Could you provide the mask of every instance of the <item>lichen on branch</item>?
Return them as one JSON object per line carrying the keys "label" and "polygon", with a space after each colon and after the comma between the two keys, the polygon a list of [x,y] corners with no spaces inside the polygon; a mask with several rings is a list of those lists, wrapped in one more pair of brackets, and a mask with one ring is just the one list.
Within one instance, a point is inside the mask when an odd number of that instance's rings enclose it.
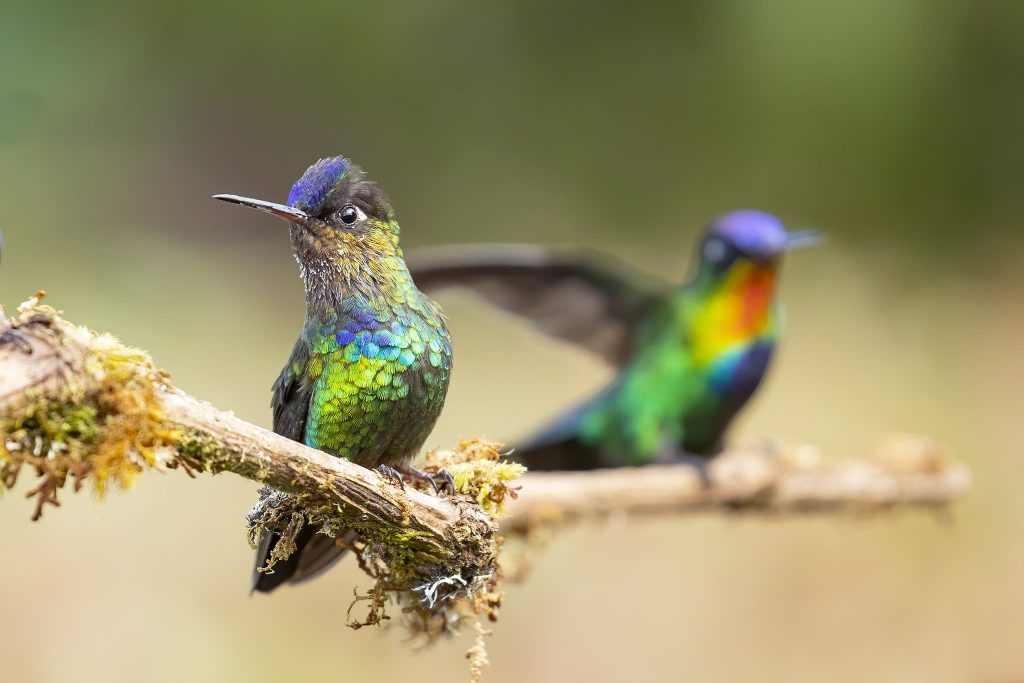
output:
{"label": "lichen on branch", "polygon": [[[8,319],[0,312],[0,491],[12,488],[26,470],[40,477],[29,495],[35,498],[37,519],[47,504],[57,505],[60,488],[91,486],[101,495],[113,486],[126,487],[145,469],[183,468],[188,472],[230,472],[273,487],[251,516],[251,535],[269,528],[291,539],[307,524],[349,546],[374,584],[352,607],[368,606],[365,616],[351,616],[352,626],[378,624],[389,618],[386,608],[395,602],[414,630],[428,641],[448,632],[469,615],[478,639],[469,653],[474,680],[486,664],[483,620],[494,619],[501,604],[498,519],[503,533],[537,545],[551,525],[618,514],[690,514],[704,512],[799,514],[944,506],[964,495],[970,486],[970,472],[929,441],[911,437],[891,438],[873,458],[837,463],[820,462],[803,447],[792,457],[774,447],[731,448],[709,464],[705,479],[694,467],[682,464],[587,472],[530,474],[519,496],[520,467],[503,459],[499,445],[469,440],[453,450],[427,453],[424,469],[447,469],[455,478],[456,494],[444,497],[393,484],[372,471],[269,432],[175,389],[144,352],[121,345],[114,337],[71,324],[35,296]],[[358,538],[339,533],[342,529],[358,531]],[[280,546],[282,556],[291,549],[287,541]]]}
{"label": "lichen on branch", "polygon": [[25,468],[34,471],[40,483],[28,493],[37,500],[33,519],[39,519],[46,505],[59,505],[58,491],[70,482],[76,492],[89,482],[100,497],[112,486],[127,488],[144,469],[174,467],[177,461],[164,448],[174,443],[178,435],[164,423],[156,391],[167,381],[167,374],[155,367],[147,353],[124,345],[110,334],[99,334],[62,320],[56,310],[39,302],[41,293],[18,308],[17,316],[10,320],[0,317],[0,362],[8,354],[37,354],[43,380],[18,387],[18,380],[31,379],[31,375],[2,376],[0,392],[3,402],[0,414],[0,488],[12,488]]}
{"label": "lichen on branch", "polygon": [[[189,472],[231,472],[273,487],[249,519],[253,538],[267,528],[282,534],[281,558],[294,547],[289,541],[306,524],[350,545],[374,582],[371,612],[381,622],[385,604],[392,596],[424,633],[439,619],[450,625],[456,604],[467,605],[474,616],[496,614],[499,540],[496,521],[506,497],[514,495],[513,481],[524,469],[501,460],[498,445],[469,440],[453,451],[435,452],[425,465],[428,470],[450,465],[456,480],[456,493],[445,497],[395,485],[375,472],[300,444],[245,422],[175,389],[146,353],[123,345],[114,338],[70,323],[36,297],[22,305],[13,318],[0,317],[0,487],[10,489],[27,469],[39,476],[39,485],[30,492],[36,499],[36,519],[46,504],[58,505],[58,491],[69,483],[76,491],[89,483],[101,495],[113,485],[126,487],[145,469],[183,468]],[[341,529],[356,531],[358,537],[338,534]]]}

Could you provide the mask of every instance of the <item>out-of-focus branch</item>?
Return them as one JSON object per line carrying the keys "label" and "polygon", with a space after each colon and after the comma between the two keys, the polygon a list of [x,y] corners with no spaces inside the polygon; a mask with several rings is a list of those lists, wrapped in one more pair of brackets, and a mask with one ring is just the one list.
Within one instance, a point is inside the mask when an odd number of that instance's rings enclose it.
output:
{"label": "out-of-focus branch", "polygon": [[783,450],[768,447],[731,450],[712,460],[703,478],[694,467],[686,464],[568,473],[533,472],[524,478],[522,491],[501,524],[504,532],[520,532],[538,523],[561,522],[620,514],[683,514],[720,511],[778,515],[883,510],[911,507],[942,507],[965,495],[972,481],[968,468],[952,462],[928,440],[906,435],[889,436],[868,459],[824,464],[811,447]]}

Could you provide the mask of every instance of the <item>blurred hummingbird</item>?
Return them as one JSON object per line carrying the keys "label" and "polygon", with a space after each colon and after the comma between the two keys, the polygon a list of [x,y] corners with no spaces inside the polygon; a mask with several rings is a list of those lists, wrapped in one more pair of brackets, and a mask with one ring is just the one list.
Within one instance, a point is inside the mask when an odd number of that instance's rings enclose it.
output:
{"label": "blurred hummingbird", "polygon": [[699,466],[721,449],[724,431],[760,385],[779,339],[779,306],[775,292],[783,253],[820,241],[815,230],[788,232],[777,217],[754,210],[738,210],[719,216],[710,223],[699,246],[696,269],[690,280],[681,286],[648,276],[612,259],[589,252],[554,250],[534,245],[470,245],[434,248],[409,257],[410,269],[418,285],[427,292],[449,286],[468,287],[498,307],[528,318],[546,334],[584,346],[619,370],[610,385],[515,447],[516,456],[531,469],[586,469],[695,458]]}
{"label": "blurred hummingbird", "polygon": [[[399,225],[387,196],[358,166],[340,156],[315,162],[292,187],[286,205],[231,195],[218,195],[214,198],[266,212],[288,223],[293,251],[305,286],[306,311],[304,325],[287,362],[274,385],[272,400],[274,432],[380,472],[401,483],[401,474],[450,480],[450,474],[424,475],[408,466],[430,433],[443,407],[448,387],[452,356],[449,335],[440,308],[414,286],[399,246]],[[344,554],[344,546],[308,524],[296,537],[297,550],[286,560],[277,562],[269,573],[263,570],[280,535],[265,531],[258,547],[252,581],[253,591],[268,592],[287,581],[294,583],[310,579],[328,568]],[[338,540],[351,541],[356,535],[344,531]]]}

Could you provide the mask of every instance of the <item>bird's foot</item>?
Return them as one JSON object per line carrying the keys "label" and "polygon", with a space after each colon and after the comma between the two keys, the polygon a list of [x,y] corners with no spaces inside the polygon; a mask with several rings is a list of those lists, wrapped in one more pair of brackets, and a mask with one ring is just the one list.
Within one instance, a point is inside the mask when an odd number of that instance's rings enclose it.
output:
{"label": "bird's foot", "polygon": [[403,491],[405,489],[403,474],[399,471],[385,464],[381,464],[376,469],[376,471],[389,481],[400,486]]}
{"label": "bird's foot", "polygon": [[443,469],[436,472],[427,472],[413,468],[409,468],[404,471],[410,478],[429,483],[435,494],[437,494],[447,489],[450,494],[454,494],[456,490],[454,478],[447,470]]}
{"label": "bird's foot", "polygon": [[32,354],[33,350],[31,344],[22,332],[14,328],[9,328],[0,333],[0,347],[12,344],[22,351],[27,354]]}

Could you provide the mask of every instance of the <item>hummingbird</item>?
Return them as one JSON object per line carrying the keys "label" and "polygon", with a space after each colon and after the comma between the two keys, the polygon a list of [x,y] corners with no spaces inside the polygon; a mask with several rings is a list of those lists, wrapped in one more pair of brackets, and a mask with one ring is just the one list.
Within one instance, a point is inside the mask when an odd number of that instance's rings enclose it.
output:
{"label": "hummingbird", "polygon": [[618,370],[610,385],[559,417],[514,448],[515,457],[534,470],[582,470],[683,460],[697,465],[702,471],[708,457],[721,450],[726,429],[762,383],[779,340],[780,318],[777,287],[783,253],[819,242],[816,230],[788,231],[777,217],[757,210],[735,210],[711,220],[699,244],[693,275],[682,286],[648,275],[606,255],[531,245],[470,245],[435,247],[410,256],[410,269],[418,285],[428,292],[454,286],[470,289],[495,306],[526,318],[547,335],[582,346]]}
{"label": "hummingbird", "polygon": [[[434,427],[446,399],[452,360],[450,336],[440,307],[415,287],[399,245],[399,224],[388,196],[355,164],[340,155],[315,162],[292,187],[286,205],[223,193],[213,198],[265,212],[286,222],[305,291],[305,321],[289,358],[272,388],[273,430],[279,434],[382,473],[401,484],[403,474],[431,480],[437,490],[438,479],[451,484],[450,474],[425,475],[408,466]],[[344,542],[356,539],[352,531],[341,532],[338,542],[306,524],[296,539],[297,550],[287,559],[266,567],[279,535],[265,530],[258,546],[251,590],[267,593],[286,582],[296,583],[311,579],[332,566],[345,553]]]}

